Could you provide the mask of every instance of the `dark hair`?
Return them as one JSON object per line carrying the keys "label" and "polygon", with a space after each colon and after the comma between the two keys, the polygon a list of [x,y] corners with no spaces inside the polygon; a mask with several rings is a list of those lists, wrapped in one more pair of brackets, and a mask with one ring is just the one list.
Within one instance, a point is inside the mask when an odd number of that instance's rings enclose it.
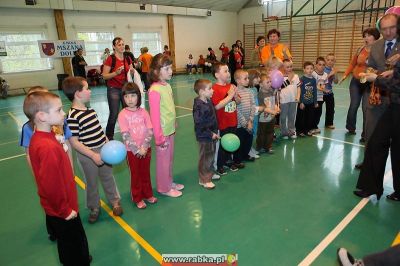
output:
{"label": "dark hair", "polygon": [[82,77],[67,77],[62,83],[62,88],[65,95],[70,101],[73,101],[75,96],[75,93],[78,91],[82,91],[83,87],[84,87],[83,82],[87,80]]}
{"label": "dark hair", "polygon": [[236,44],[232,44],[232,50],[235,48],[239,48],[239,46],[235,43]]}
{"label": "dark hair", "polygon": [[211,81],[206,79],[199,79],[195,81],[194,86],[194,90],[197,95],[199,95],[199,91],[202,90],[206,89],[211,83]]}
{"label": "dark hair", "polygon": [[[125,83],[122,88],[122,97],[129,94],[133,94],[137,95],[137,102],[136,107],[138,107],[138,109],[141,105],[141,92],[139,88],[136,84],[132,82],[127,82],[129,83]],[[123,100],[125,105],[126,107],[126,103],[125,100]]]}
{"label": "dark hair", "polygon": [[269,32],[268,30],[267,37],[269,40],[270,35],[275,34],[279,35],[278,36],[279,39],[281,34],[277,29],[271,29]]}
{"label": "dark hair", "polygon": [[265,37],[263,36],[258,36],[256,40],[256,44],[258,44],[263,38],[265,41]]}
{"label": "dark hair", "polygon": [[216,78],[216,72],[217,74],[220,70],[222,66],[227,66],[227,64],[226,63],[218,62],[214,64],[212,69],[212,73],[215,78]]}
{"label": "dark hair", "polygon": [[305,61],[303,64],[303,69],[304,69],[308,66],[310,65],[314,67],[314,64],[313,63],[309,61]]}
{"label": "dark hair", "polygon": [[113,46],[115,46],[116,45],[118,41],[122,41],[123,39],[120,37],[115,37],[112,42]]}
{"label": "dark hair", "polygon": [[168,49],[169,48],[168,45],[164,45],[164,49],[167,48]]}
{"label": "dark hair", "polygon": [[130,49],[129,45],[126,44],[125,46],[125,50]]}
{"label": "dark hair", "polygon": [[375,28],[371,28],[373,27],[365,29],[364,29],[362,33],[362,37],[365,37],[366,34],[373,36],[375,40],[378,40],[380,37],[380,32]]}
{"label": "dark hair", "polygon": [[213,49],[210,47],[209,46],[208,51],[211,51]]}
{"label": "dark hair", "polygon": [[242,46],[243,44],[241,40],[237,40],[235,43],[239,46],[238,44],[239,42]]}
{"label": "dark hair", "polygon": [[171,57],[168,56],[161,53],[155,55],[152,60],[150,65],[150,69],[148,73],[148,77],[151,83],[159,81],[159,77],[160,71],[161,68],[167,66],[172,65],[172,62]]}
{"label": "dark hair", "polygon": [[319,63],[317,62],[324,61],[322,62],[326,63],[325,58],[320,56],[318,58],[317,56],[316,63],[317,64]]}

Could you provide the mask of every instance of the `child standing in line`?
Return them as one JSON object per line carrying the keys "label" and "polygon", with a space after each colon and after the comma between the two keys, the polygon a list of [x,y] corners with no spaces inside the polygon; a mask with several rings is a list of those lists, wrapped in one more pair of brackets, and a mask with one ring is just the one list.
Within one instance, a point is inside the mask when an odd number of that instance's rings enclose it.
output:
{"label": "child standing in line", "polygon": [[153,196],[150,174],[151,148],[150,144],[153,134],[153,130],[149,115],[145,109],[141,107],[141,91],[135,83],[126,83],[122,89],[122,96],[126,107],[119,113],[118,120],[122,137],[127,149],[127,160],[130,171],[131,181],[131,199],[140,210],[146,208],[146,204],[144,200],[152,204],[156,203],[158,199]]}
{"label": "child standing in line", "polygon": [[325,73],[327,73],[327,79],[328,81],[325,87],[325,89],[323,99],[326,104],[325,127],[329,129],[335,129],[334,122],[335,105],[333,89],[333,83],[338,83],[338,79],[336,74],[336,70],[334,66],[335,64],[335,56],[333,53],[329,53],[326,57],[326,66],[324,70]]}
{"label": "child standing in line", "polygon": [[241,161],[253,161],[256,159],[248,155],[250,151],[253,141],[253,125],[256,108],[253,93],[247,88],[249,84],[248,72],[240,69],[235,71],[234,77],[237,84],[238,94],[241,100],[240,104],[237,105],[237,109],[238,123],[237,134],[240,140],[239,157]]}
{"label": "child standing in line", "polygon": [[194,99],[193,110],[193,114],[196,138],[199,145],[199,160],[198,164],[199,180],[200,185],[207,189],[213,189],[216,185],[211,181],[220,179],[220,175],[214,174],[214,169],[213,169],[215,150],[216,142],[219,138],[217,121],[214,107],[210,99],[213,93],[212,85],[211,81],[204,79],[198,79],[194,85],[194,90],[198,96]]}
{"label": "child standing in line", "polygon": [[263,73],[260,78],[260,90],[258,95],[259,101],[262,105],[263,110],[259,117],[259,124],[257,134],[257,139],[256,144],[257,150],[261,153],[266,153],[273,154],[272,145],[274,137],[275,117],[279,113],[279,109],[274,91],[271,85],[271,80],[269,76]]}
{"label": "child standing in line", "polygon": [[284,82],[282,85],[279,98],[280,98],[280,127],[281,135],[283,139],[289,139],[289,137],[293,139],[297,138],[295,125],[297,109],[297,104],[299,100],[300,96],[300,80],[297,74],[293,73],[293,65],[292,61],[288,59],[284,59],[283,63],[284,77]]}
{"label": "child standing in line", "polygon": [[[64,123],[60,131],[60,126],[52,125],[52,132],[55,133],[56,138],[60,143],[63,147],[63,148],[67,153],[71,163],[71,167],[73,168],[73,162],[70,143],[69,144],[69,139],[72,135],[71,131],[70,131],[66,121],[64,118]],[[29,147],[32,136],[34,132],[35,127],[33,121],[29,120],[24,124],[22,128],[20,142],[20,146],[25,148],[27,163],[32,170],[32,167],[29,155]],[[37,86],[30,88],[26,97],[28,97],[31,93],[38,92],[48,92],[47,88],[40,86]],[[46,218],[46,227],[48,234],[49,240],[53,241],[57,240],[50,225]]]}
{"label": "child standing in line", "polygon": [[75,181],[72,167],[68,156],[63,148],[57,140],[51,128],[55,125],[62,127],[65,116],[59,96],[48,92],[38,91],[32,93],[26,97],[23,108],[25,115],[35,124],[35,131],[30,141],[29,152],[32,168],[35,178],[40,199],[40,203],[46,214],[46,220],[52,229],[57,241],[58,253],[61,264],[66,265],[76,265],[89,266],[91,259],[89,252],[87,239],[79,214],[78,201]]}
{"label": "child standing in line", "polygon": [[[324,100],[324,94],[325,88],[320,86],[317,86],[317,97],[318,107],[316,107],[314,117],[314,125],[312,130],[311,131],[312,134],[318,134],[321,132],[319,128],[318,127],[322,113],[322,107]],[[324,84],[328,83],[328,74],[324,72],[325,67],[326,63],[324,58],[319,56],[316,60],[315,66],[315,70],[313,71],[312,75],[315,79],[317,84]]]}
{"label": "child standing in line", "polygon": [[303,67],[304,75],[300,79],[301,84],[300,87],[301,90],[300,95],[300,99],[297,112],[296,123],[296,127],[297,135],[303,137],[307,135],[312,136],[312,130],[315,124],[314,114],[315,110],[318,106],[317,97],[317,86],[316,81],[312,74],[314,70],[314,66],[310,61],[305,61]]}
{"label": "child standing in line", "polygon": [[161,194],[171,197],[178,197],[182,195],[181,191],[184,187],[184,185],[175,183],[173,181],[173,168],[174,146],[174,142],[176,126],[176,119],[175,106],[173,98],[173,93],[171,87],[168,83],[172,76],[172,62],[170,57],[162,54],[157,54],[153,59],[150,66],[149,78],[152,84],[149,91],[150,116],[153,127],[156,149],[156,162],[157,160],[156,173],[157,191]]}
{"label": "child standing in line", "polygon": [[[252,69],[248,71],[249,75],[249,90],[252,92],[255,103],[255,114],[253,124],[253,143],[257,136],[258,122],[259,114],[262,110],[258,100],[258,91],[257,87],[259,87],[260,81],[260,76],[261,74],[258,70]],[[255,158],[256,159],[260,158],[258,151],[252,146],[250,151],[248,155]]]}
{"label": "child standing in line", "polygon": [[[233,85],[229,83],[230,77],[228,66],[223,63],[216,63],[213,69],[213,73],[217,81],[212,87],[213,91],[213,95],[211,99],[216,111],[219,133],[222,138],[226,134],[231,133],[236,134],[238,122],[237,119],[237,106],[240,102],[240,98],[237,93],[237,88]],[[221,176],[227,174],[223,167],[227,166],[232,172],[238,171],[239,168],[244,168],[245,166],[240,159],[238,151],[231,153],[224,150],[220,143],[217,156],[217,174]],[[233,154],[233,163],[229,167],[227,162],[232,159]]]}
{"label": "child standing in line", "polygon": [[71,108],[68,113],[67,121],[72,134],[70,141],[73,148],[77,151],[76,155],[84,173],[86,181],[86,201],[87,207],[91,210],[88,219],[89,223],[95,223],[98,219],[100,212],[100,197],[98,189],[97,178],[101,181],[106,196],[112,207],[113,213],[116,217],[122,215],[123,210],[120,204],[120,196],[112,171],[112,166],[104,163],[101,158],[100,153],[101,147],[108,141],[98,119],[96,111],[91,108],[86,107],[90,100],[91,92],[88,87],[86,80],[80,77],[69,77],[63,81],[63,92],[72,103]]}

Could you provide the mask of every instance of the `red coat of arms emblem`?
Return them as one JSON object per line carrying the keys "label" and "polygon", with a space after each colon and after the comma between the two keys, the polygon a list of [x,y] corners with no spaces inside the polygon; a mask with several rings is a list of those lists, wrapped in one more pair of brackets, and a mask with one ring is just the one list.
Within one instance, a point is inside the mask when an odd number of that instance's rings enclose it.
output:
{"label": "red coat of arms emblem", "polygon": [[43,53],[48,56],[50,56],[54,55],[55,51],[55,48],[54,43],[42,43],[41,45]]}

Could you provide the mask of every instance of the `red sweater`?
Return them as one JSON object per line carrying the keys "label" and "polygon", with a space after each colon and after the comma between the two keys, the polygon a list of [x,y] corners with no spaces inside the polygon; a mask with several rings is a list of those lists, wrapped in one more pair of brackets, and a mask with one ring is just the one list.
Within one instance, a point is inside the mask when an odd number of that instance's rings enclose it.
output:
{"label": "red sweater", "polygon": [[[219,130],[223,130],[229,127],[237,127],[237,120],[236,101],[232,100],[224,107],[218,110],[216,110],[218,125]],[[229,83],[225,85],[213,84],[212,88],[214,92],[211,99],[214,106],[218,105],[222,100],[228,96],[228,92],[231,88],[231,84]]]}
{"label": "red sweater", "polygon": [[35,131],[30,142],[29,153],[36,181],[41,204],[46,214],[50,216],[54,216],[64,218],[68,217],[73,210],[78,211],[78,203],[76,186],[74,180],[74,174],[68,157],[61,144],[56,139],[54,133],[50,133],[39,131]]}

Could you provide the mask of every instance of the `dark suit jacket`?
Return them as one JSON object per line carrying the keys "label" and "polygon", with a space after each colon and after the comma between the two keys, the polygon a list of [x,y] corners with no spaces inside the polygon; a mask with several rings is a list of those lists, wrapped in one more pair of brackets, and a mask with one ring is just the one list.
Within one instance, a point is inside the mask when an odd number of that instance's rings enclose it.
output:
{"label": "dark suit jacket", "polygon": [[[381,72],[385,71],[386,69],[385,63],[386,59],[384,54],[385,52],[385,39],[381,39],[377,41],[372,45],[370,52],[367,65]],[[392,49],[392,51],[389,57],[395,54],[400,53],[400,41],[398,40],[397,40],[395,45]]]}

